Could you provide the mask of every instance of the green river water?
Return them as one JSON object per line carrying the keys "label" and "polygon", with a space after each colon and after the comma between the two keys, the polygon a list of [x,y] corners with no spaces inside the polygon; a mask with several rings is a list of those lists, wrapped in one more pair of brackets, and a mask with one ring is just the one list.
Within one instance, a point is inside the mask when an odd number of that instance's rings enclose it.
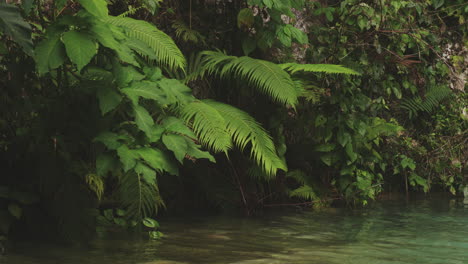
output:
{"label": "green river water", "polygon": [[311,264],[378,264],[468,264],[468,207],[458,200],[434,197],[409,201],[404,200],[377,202],[364,209],[329,209],[318,211],[302,210],[272,213],[263,216],[247,218],[233,217],[204,217],[167,219],[162,221],[162,231],[167,235],[164,239],[157,241],[127,239],[97,240],[92,242],[89,248],[74,248],[35,244],[21,246],[0,259],[0,264],[128,264],[132,263],[163,264],[189,263],[196,264],[235,263],[242,264],[272,263]]}

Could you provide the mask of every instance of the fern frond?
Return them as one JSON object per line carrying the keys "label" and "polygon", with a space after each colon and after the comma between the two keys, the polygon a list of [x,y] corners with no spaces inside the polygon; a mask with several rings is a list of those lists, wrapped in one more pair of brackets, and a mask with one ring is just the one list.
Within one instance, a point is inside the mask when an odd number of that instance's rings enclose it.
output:
{"label": "fern frond", "polygon": [[307,182],[307,174],[305,173],[301,170],[296,169],[296,170],[289,171],[287,174],[287,177],[289,177],[293,178],[299,183],[303,185],[305,185]]}
{"label": "fern frond", "polygon": [[319,200],[319,198],[312,187],[308,185],[304,185],[292,191],[289,194],[290,197],[294,197],[301,198],[307,200],[314,201]]}
{"label": "fern frond", "polygon": [[227,127],[226,127],[233,141],[239,149],[243,151],[247,145],[250,145],[251,158],[263,169],[268,176],[275,176],[278,169],[286,171],[287,169],[285,164],[278,156],[273,142],[271,138],[255,119],[245,112],[232,106],[211,100],[204,100],[204,103],[218,111],[225,119]]}
{"label": "fern frond", "polygon": [[295,106],[297,102],[297,94],[295,86],[288,73],[282,70],[278,65],[271,62],[252,58],[246,56],[242,57],[229,56],[219,51],[205,51],[203,53],[202,68],[199,74],[203,76],[205,72],[218,75],[222,78],[230,77],[239,78],[245,80],[251,85],[270,97],[274,100],[291,106]]}
{"label": "fern frond", "polygon": [[419,112],[431,113],[433,111],[440,105],[440,103],[449,98],[454,94],[451,89],[447,87],[443,86],[434,86],[429,89],[426,94],[425,99],[422,99],[419,95],[413,98],[407,99],[403,99],[401,103],[400,107],[408,112],[410,118],[417,116]]}
{"label": "fern frond", "polygon": [[144,217],[151,216],[157,213],[158,207],[165,206],[159,194],[159,191],[156,183],[149,183],[145,181],[142,175],[130,172],[121,176],[118,190],[123,206],[127,211],[127,217],[130,219],[140,219]]}
{"label": "fern frond", "polygon": [[137,7],[135,8],[131,6],[129,6],[129,10],[117,16],[120,17],[127,17],[133,15],[140,10],[144,8],[143,6]]}
{"label": "fern frond", "polygon": [[318,102],[319,102],[321,96],[325,94],[326,90],[323,88],[318,87],[309,82],[310,81],[299,79],[293,79],[294,83],[295,83],[296,89],[299,95],[299,97],[304,98],[306,102],[314,104]]}
{"label": "fern frond", "polygon": [[197,135],[202,144],[216,152],[227,152],[232,146],[232,141],[226,128],[227,126],[225,119],[216,109],[211,106],[200,101],[196,101],[186,105],[180,110],[182,118],[184,119],[186,123],[191,124],[192,129]]}
{"label": "fern frond", "polygon": [[90,173],[85,176],[85,181],[89,188],[91,190],[95,193],[98,200],[101,200],[102,196],[104,193],[104,183],[101,177],[100,177],[96,174]]}
{"label": "fern frond", "polygon": [[187,26],[184,22],[180,20],[177,20],[173,23],[172,28],[175,29],[176,37],[180,39],[185,42],[191,42],[195,44],[201,43],[206,45],[205,41],[205,37],[202,35],[197,31]]}
{"label": "fern frond", "polygon": [[293,74],[300,71],[305,72],[320,72],[332,74],[341,74],[356,75],[360,75],[359,73],[353,70],[340,65],[328,64],[308,64],[288,63],[284,63],[286,64],[281,64],[278,66],[292,74]]}
{"label": "fern frond", "polygon": [[172,39],[172,38],[167,35],[158,29],[153,25],[147,22],[126,17],[116,17],[110,16],[105,19],[106,22],[123,28],[128,37],[136,39],[144,43],[152,49],[158,58],[158,62],[174,70],[177,69],[184,69],[186,64],[185,58],[182,53]]}

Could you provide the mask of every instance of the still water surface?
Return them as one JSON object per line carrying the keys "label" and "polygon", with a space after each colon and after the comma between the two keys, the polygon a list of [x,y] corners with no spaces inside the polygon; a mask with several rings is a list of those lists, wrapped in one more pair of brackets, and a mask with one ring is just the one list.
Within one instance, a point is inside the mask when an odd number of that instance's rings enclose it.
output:
{"label": "still water surface", "polygon": [[424,200],[379,202],[365,209],[330,209],[319,211],[302,211],[272,214],[266,216],[251,218],[221,217],[207,217],[176,219],[162,221],[162,230],[167,236],[159,241],[152,241],[128,239],[100,240],[94,241],[90,248],[65,248],[44,245],[24,246],[5,257],[0,257],[0,264],[130,264],[134,263],[161,264],[189,263],[194,264],[220,264],[225,263],[248,264],[368,264],[468,264],[468,208],[458,201],[441,198],[433,198]]}

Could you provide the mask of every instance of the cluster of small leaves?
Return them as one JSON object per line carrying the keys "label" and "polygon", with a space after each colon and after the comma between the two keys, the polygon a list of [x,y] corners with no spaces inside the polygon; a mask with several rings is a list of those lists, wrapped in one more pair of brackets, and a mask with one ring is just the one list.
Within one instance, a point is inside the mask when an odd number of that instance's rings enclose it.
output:
{"label": "cluster of small leaves", "polygon": [[[308,40],[307,34],[300,29],[294,26],[295,15],[292,11],[293,9],[300,10],[305,7],[305,1],[301,0],[286,1],[272,0],[247,0],[249,8],[245,8],[239,11],[238,18],[238,27],[245,30],[246,34],[242,40],[242,47],[246,56],[258,48],[264,50],[271,47],[276,44],[286,47],[291,47],[292,43],[307,44]],[[255,28],[257,31],[251,30]]]}

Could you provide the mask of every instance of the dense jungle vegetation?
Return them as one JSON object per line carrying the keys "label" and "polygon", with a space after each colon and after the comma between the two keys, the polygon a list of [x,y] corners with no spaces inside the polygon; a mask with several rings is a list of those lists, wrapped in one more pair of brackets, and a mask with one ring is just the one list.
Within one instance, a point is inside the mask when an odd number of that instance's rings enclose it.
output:
{"label": "dense jungle vegetation", "polygon": [[35,0],[3,1],[0,9],[0,239],[45,237],[57,240],[78,241],[119,229],[143,232],[152,238],[160,238],[158,215],[209,211],[254,214],[264,209],[291,205],[317,207],[340,205],[363,206],[386,192],[423,192],[444,191],[457,196],[468,182],[468,96],[465,91],[468,64],[467,5],[465,0],[342,0],[230,0]]}

